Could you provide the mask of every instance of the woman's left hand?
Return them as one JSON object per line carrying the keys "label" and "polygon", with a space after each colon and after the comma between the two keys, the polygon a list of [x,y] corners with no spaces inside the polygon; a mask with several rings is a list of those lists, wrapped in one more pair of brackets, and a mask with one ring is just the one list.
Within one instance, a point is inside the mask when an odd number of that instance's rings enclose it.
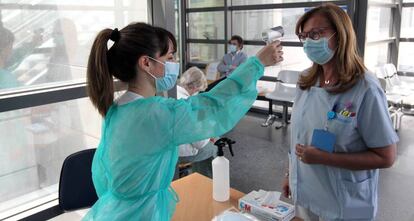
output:
{"label": "woman's left hand", "polygon": [[296,150],[295,152],[299,160],[304,163],[309,164],[321,164],[323,158],[326,153],[327,155],[327,153],[316,148],[312,146],[306,146],[299,144],[296,145]]}

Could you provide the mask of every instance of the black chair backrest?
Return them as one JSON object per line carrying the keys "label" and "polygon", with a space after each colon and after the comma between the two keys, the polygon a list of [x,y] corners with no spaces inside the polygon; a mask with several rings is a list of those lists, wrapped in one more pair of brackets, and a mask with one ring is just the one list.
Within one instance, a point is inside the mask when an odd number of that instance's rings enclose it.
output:
{"label": "black chair backrest", "polygon": [[92,176],[91,169],[93,157],[96,149],[86,149],[72,154],[65,159],[63,164],[60,176],[59,189],[59,205],[62,210],[67,211],[90,207],[96,202],[98,198],[92,181]]}
{"label": "black chair backrest", "polygon": [[226,79],[228,77],[221,77],[221,78],[209,84],[205,91],[203,92],[207,92],[209,91],[222,81]]}

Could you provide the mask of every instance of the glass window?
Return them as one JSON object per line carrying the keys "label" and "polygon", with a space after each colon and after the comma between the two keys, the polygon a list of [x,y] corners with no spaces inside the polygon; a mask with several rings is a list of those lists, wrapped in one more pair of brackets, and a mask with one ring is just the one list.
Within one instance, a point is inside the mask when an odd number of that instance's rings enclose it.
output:
{"label": "glass window", "polygon": [[401,42],[399,45],[399,53],[398,70],[404,72],[414,72],[414,65],[413,61],[414,53],[414,42]]}
{"label": "glass window", "polygon": [[63,160],[69,155],[79,150],[91,148],[96,148],[99,142],[101,122],[102,119],[96,110],[91,104],[88,98],[52,104],[19,110],[0,113],[0,144],[1,148],[0,161],[0,219],[4,218],[5,214],[16,208],[35,201],[40,202],[44,199],[57,198],[58,183]]}
{"label": "glass window", "polygon": [[188,14],[189,22],[189,37],[192,39],[224,39],[224,12],[213,12],[191,13]]}
{"label": "glass window", "polygon": [[366,37],[368,41],[372,41],[379,40],[391,37],[390,34],[391,34],[390,30],[392,23],[391,12],[391,8],[377,7],[369,7],[368,11],[367,20]]}
{"label": "glass window", "polygon": [[393,3],[396,1],[394,0],[369,0],[368,2],[369,4],[376,3]]}
{"label": "glass window", "polygon": [[174,35],[176,39],[177,43],[177,50],[175,56],[177,62],[180,62],[181,54],[181,45],[180,47],[181,42],[180,35],[181,27],[179,10],[180,4],[179,0],[174,0],[174,11],[175,27],[175,31]]}
{"label": "glass window", "polygon": [[388,59],[389,43],[385,43],[381,44],[367,45],[365,48],[364,60],[365,64],[369,69],[373,70],[375,67],[388,63]]}
{"label": "glass window", "polygon": [[[122,7],[121,1],[69,1],[43,1],[34,9],[7,9],[7,3],[2,2],[4,9],[0,10],[3,26],[0,41],[0,91],[20,87],[42,86],[70,81],[75,82],[85,82],[86,65],[90,49],[94,38],[101,29],[108,28],[121,28],[133,21],[147,21],[147,11],[146,1],[138,3],[127,3],[129,7]],[[103,7],[98,10],[90,6]],[[60,8],[62,2],[66,6]]]}
{"label": "glass window", "polygon": [[188,45],[189,57],[189,61],[192,62],[197,62],[206,63],[215,61],[219,61],[224,55],[224,45],[220,44],[221,45],[215,44],[201,44],[191,43]]}
{"label": "glass window", "polygon": [[[320,2],[321,0],[236,0],[232,0],[232,4],[235,5],[247,5],[264,4],[269,4],[286,3],[292,3],[309,2]],[[321,1],[330,1],[328,0],[323,0]]]}
{"label": "glass window", "polygon": [[[284,61],[277,65],[273,67],[269,67],[265,68],[265,72],[264,75],[267,76],[277,77],[279,70],[291,70],[302,71],[308,68],[312,65],[312,62],[309,60],[304,52],[302,47],[288,47],[283,47],[284,57]],[[243,50],[249,57],[254,55],[264,46],[257,46],[245,45]]]}
{"label": "glass window", "polygon": [[261,10],[235,11],[232,12],[232,33],[240,36],[247,40],[261,40],[261,33],[266,29],[281,25],[283,26],[285,32],[285,36],[283,38],[284,41],[300,41],[295,34],[295,29],[297,20],[305,13],[305,8],[296,8],[294,9],[283,9]]}
{"label": "glass window", "polygon": [[401,32],[401,37],[405,37],[412,38],[414,37],[414,8],[405,8],[405,6],[402,10]]}
{"label": "glass window", "polygon": [[[69,1],[61,0],[44,0],[40,1],[36,1],[38,5],[39,4],[52,4],[67,5],[71,5],[90,6],[113,6],[115,1],[111,0],[91,0],[87,1],[81,0],[73,0]],[[2,0],[2,3],[14,3],[18,2],[18,4],[32,4],[35,2],[32,0],[18,0],[20,1],[12,0]]]}
{"label": "glass window", "polygon": [[187,7],[189,8],[193,8],[210,7],[215,7],[224,6],[224,1],[227,1],[225,0],[187,0]]}

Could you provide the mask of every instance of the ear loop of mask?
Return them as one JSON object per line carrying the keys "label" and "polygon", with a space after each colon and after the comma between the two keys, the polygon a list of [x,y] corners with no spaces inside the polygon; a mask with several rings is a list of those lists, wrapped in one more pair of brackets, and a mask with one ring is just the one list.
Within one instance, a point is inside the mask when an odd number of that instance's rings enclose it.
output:
{"label": "ear loop of mask", "polygon": [[[163,62],[159,61],[156,59],[149,56],[146,56],[152,60],[157,62],[165,66],[165,64]],[[148,74],[156,80],[159,78],[155,77],[155,75],[154,75],[148,71],[146,71]]]}
{"label": "ear loop of mask", "polygon": [[[329,49],[329,41],[335,34],[336,36],[336,32],[334,33],[327,39],[328,47]],[[337,45],[337,46],[334,50],[330,49],[334,52],[334,54],[337,49],[338,49],[339,45]]]}

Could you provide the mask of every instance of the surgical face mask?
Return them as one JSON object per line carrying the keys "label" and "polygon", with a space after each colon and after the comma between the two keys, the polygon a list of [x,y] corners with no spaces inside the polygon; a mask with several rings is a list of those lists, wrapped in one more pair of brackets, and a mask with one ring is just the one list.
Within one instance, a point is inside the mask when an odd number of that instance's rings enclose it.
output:
{"label": "surgical face mask", "polygon": [[330,38],[323,37],[317,40],[315,40],[308,38],[305,40],[303,44],[304,50],[308,58],[312,61],[316,63],[321,65],[325,64],[329,61],[331,60],[334,55],[334,51],[329,48],[329,39],[333,37],[336,34],[334,33]]}
{"label": "surgical face mask", "polygon": [[153,58],[148,56],[151,59],[159,63],[164,65],[164,75],[161,79],[156,77],[152,74],[148,72],[147,72],[150,76],[154,78],[156,82],[156,91],[159,92],[167,91],[174,87],[179,73],[179,63],[173,62],[168,62],[168,61],[164,63]]}
{"label": "surgical face mask", "polygon": [[230,44],[229,46],[229,50],[232,54],[233,53],[237,52],[237,46],[235,45]]}

